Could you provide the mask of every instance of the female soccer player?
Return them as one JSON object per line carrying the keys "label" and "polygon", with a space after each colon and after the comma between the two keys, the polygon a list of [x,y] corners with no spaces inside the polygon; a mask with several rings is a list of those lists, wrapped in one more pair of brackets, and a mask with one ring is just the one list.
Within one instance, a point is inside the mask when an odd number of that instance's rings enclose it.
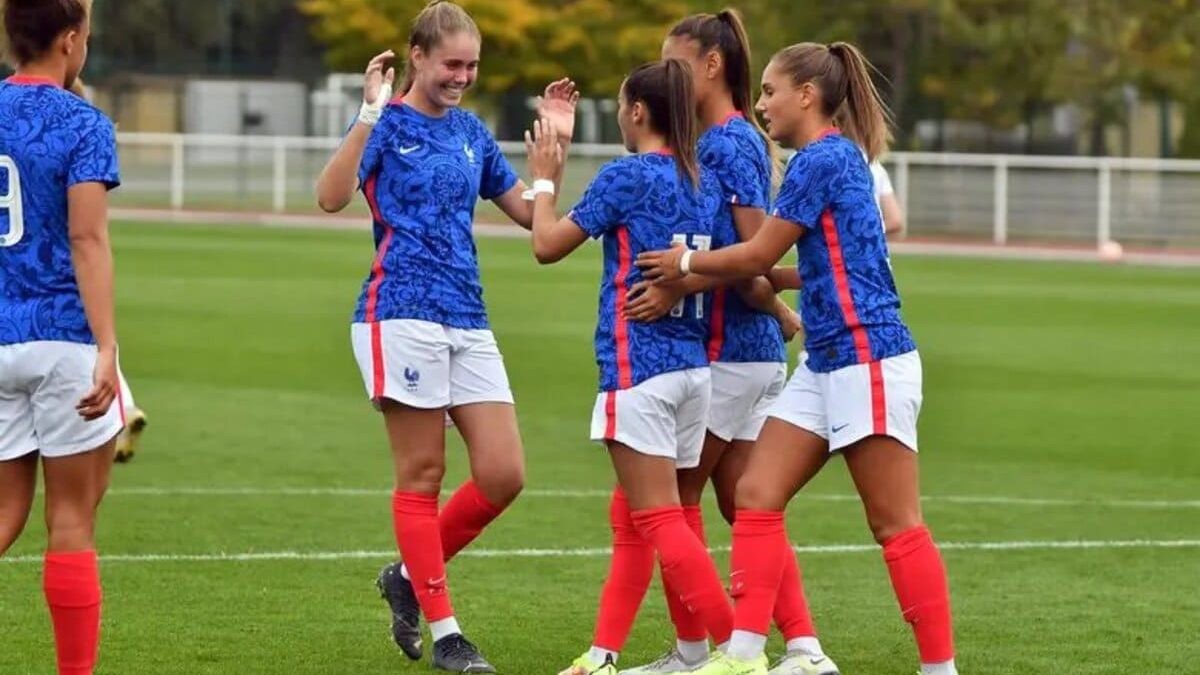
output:
{"label": "female soccer player", "polygon": [[[632,264],[636,254],[676,242],[707,249],[722,205],[716,178],[698,167],[691,71],[685,61],[665,60],[638,67],[626,79],[619,94],[618,121],[626,148],[635,154],[612,161],[601,168],[572,212],[560,220],[555,212],[554,185],[547,179],[562,172],[562,156],[552,124],[541,120],[527,138],[530,168],[534,176],[535,206],[532,243],[536,259],[545,264],[559,261],[591,237],[603,239],[604,257],[595,345],[601,381],[591,423],[591,437],[607,445],[620,488],[611,511],[617,549],[631,541],[650,542],[638,567],[650,574],[656,551],[668,582],[699,618],[704,631],[720,643],[727,639],[731,620],[730,607],[706,547],[688,525],[681,507],[676,477],[677,468],[693,468],[699,463],[709,400],[709,375],[703,295],[686,298],[679,312],[654,323],[630,323],[625,315],[628,289],[640,279]],[[616,673],[615,663],[633,617],[619,626],[598,625],[594,645],[562,673],[566,674]]]}
{"label": "female soccer player", "polygon": [[[478,198],[491,199],[515,222],[529,228],[533,204],[521,198],[525,188],[480,119],[458,107],[465,92],[476,81],[481,37],[471,17],[453,2],[432,2],[414,19],[402,96],[389,100],[394,71],[384,68],[393,53],[383,52],[368,64],[361,114],[317,181],[319,206],[330,212],[343,209],[361,187],[372,210],[377,254],[358,301],[352,327],[353,346],[369,396],[382,411],[395,463],[394,529],[404,564],[386,567],[378,581],[393,610],[393,636],[409,658],[421,658],[420,612],[431,625],[434,666],[456,672],[495,672],[457,625],[447,589],[445,562],[467,545],[515,499],[523,485],[523,452],[504,363],[487,322],[472,231],[474,207]],[[447,410],[467,444],[472,476],[438,512],[438,499],[445,467],[445,417]],[[562,80],[549,86],[541,113],[568,140],[574,128],[575,85]]]}
{"label": "female soccer player", "polygon": [[[766,672],[765,642],[785,563],[784,510],[790,498],[818,472],[832,452],[842,452],[863,502],[871,531],[881,546],[905,620],[912,623],[924,674],[955,674],[950,604],[945,570],[938,549],[922,520],[918,488],[916,423],[922,397],[920,357],[900,313],[878,209],[874,203],[868,163],[886,149],[887,115],[860,51],[848,43],[808,44],[789,46],[775,55],[765,71],[758,105],[772,138],[798,150],[790,164],[772,215],[751,241],[708,253],[679,248],[642,254],[637,263],[649,278],[669,280],[694,273],[738,278],[765,273],[795,243],[798,247],[808,359],[796,371],[765,425],[738,486],[731,582],[737,621],[729,647],[696,672],[705,675],[758,675]],[[841,134],[832,127],[833,116],[844,104],[847,113]]]}
{"label": "female soccer player", "polygon": [[23,530],[32,507],[39,456],[44,474],[48,542],[44,565],[44,589],[55,635],[58,671],[62,675],[91,675],[97,659],[100,627],[101,590],[94,539],[96,512],[107,486],[116,437],[123,427],[119,397],[113,291],[113,267],[107,229],[107,191],[119,184],[114,125],[98,109],[66,91],[82,69],[87,55],[90,1],[85,0],[7,0],[2,18],[16,74],[0,86],[0,189],[0,555],[7,551]]}
{"label": "female soccer player", "polygon": [[[692,67],[697,110],[703,132],[699,140],[699,161],[720,179],[723,200],[732,205],[732,218],[721,218],[713,239],[714,249],[752,238],[766,217],[774,168],[774,147],[759,126],[752,105],[749,40],[737,12],[728,9],[716,14],[699,14],[684,19],[671,30],[663,48],[663,58],[684,58]],[[740,293],[718,287],[713,293],[709,345],[712,376],[712,398],[700,466],[678,471],[680,497],[689,523],[703,542],[704,530],[700,501],[705,484],[712,478],[722,513],[732,525],[734,512],[734,489],[769,409],[785,385],[787,372],[784,336],[776,319],[749,306]],[[824,655],[816,635],[793,552],[789,545],[786,572],[774,618],[786,640],[788,652],[772,672],[824,675],[837,674],[837,666]],[[707,634],[695,615],[687,610],[670,587],[665,586],[669,611],[676,630],[676,647],[653,663],[621,672],[631,675],[684,672],[702,664],[708,657]],[[654,286],[630,303],[630,318],[659,318],[662,310],[686,295],[709,286],[711,278],[692,275],[673,284]],[[643,569],[635,572],[629,564],[613,564],[602,608],[625,602],[636,606],[645,591],[630,582],[649,579]],[[768,298],[782,307],[781,317],[795,317],[794,312],[768,289]],[[615,552],[634,561],[647,559],[627,546]],[[655,312],[645,312],[645,304],[655,304]],[[615,616],[626,616],[629,612],[608,612]]]}

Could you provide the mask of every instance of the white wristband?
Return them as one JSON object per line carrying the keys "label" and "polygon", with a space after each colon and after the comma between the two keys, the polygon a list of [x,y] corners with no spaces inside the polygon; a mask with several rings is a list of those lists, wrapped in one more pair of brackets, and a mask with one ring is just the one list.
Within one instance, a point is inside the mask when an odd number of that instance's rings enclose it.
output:
{"label": "white wristband", "polygon": [[679,268],[683,275],[686,275],[690,273],[690,260],[695,250],[689,248],[681,256]]}
{"label": "white wristband", "polygon": [[374,103],[369,104],[364,101],[361,106],[358,116],[358,121],[368,126],[372,127],[378,122],[385,107],[391,99],[392,93],[392,88],[390,84],[386,82],[382,84]]}
{"label": "white wristband", "polygon": [[547,179],[535,179],[531,187],[521,194],[525,201],[533,201],[538,194],[544,193],[552,196],[556,193],[554,181]]}

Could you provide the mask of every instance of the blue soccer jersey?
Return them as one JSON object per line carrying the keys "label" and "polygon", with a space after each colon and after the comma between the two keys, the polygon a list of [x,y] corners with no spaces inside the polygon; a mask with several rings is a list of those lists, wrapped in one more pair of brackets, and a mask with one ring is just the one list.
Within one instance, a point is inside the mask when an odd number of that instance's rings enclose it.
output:
{"label": "blue soccer jersey", "polygon": [[601,392],[628,389],[652,377],[669,372],[707,366],[706,340],[708,331],[703,294],[686,298],[667,316],[652,323],[630,322],[623,315],[629,289],[643,277],[634,262],[640,252],[665,249],[680,241],[695,249],[710,249],[714,222],[721,208],[719,186],[711,173],[703,172],[699,188],[680,175],[675,159],[668,154],[639,154],[612,160],[601,169],[569,216],[591,237],[603,239],[603,271],[600,289],[598,323],[595,335],[595,352],[600,375],[599,388]]}
{"label": "blue soccer jersey", "polygon": [[827,372],[855,364],[884,359],[915,350],[915,343],[900,314],[900,302],[888,260],[888,252],[879,210],[875,205],[871,172],[859,146],[832,130],[795,154],[790,163],[773,214],[805,228],[805,235],[798,240],[798,265],[803,287],[801,293],[801,314],[806,332],[807,366],[815,372]]}
{"label": "blue soccer jersey", "polygon": [[[738,112],[722,123],[707,130],[699,139],[699,158],[702,165],[714,173],[721,185],[726,206],[724,216],[717,221],[713,239],[714,249],[740,242],[732,216],[732,205],[767,210],[769,205],[772,168],[766,144],[761,134]],[[736,291],[722,287],[711,294],[709,357],[711,361],[732,362],[785,362],[787,356],[781,328],[774,318],[749,307]]]}
{"label": "blue soccer jersey", "polygon": [[377,255],[368,278],[364,282],[354,315],[355,323],[397,319],[417,319],[462,329],[486,329],[488,325],[472,228],[477,200],[498,198],[518,183],[518,177],[485,125],[472,113],[455,107],[439,118],[430,117],[397,100],[387,106],[369,138],[359,169],[359,181],[372,212]]}
{"label": "blue soccer jersey", "polygon": [[0,84],[0,345],[40,341],[60,341],[89,344],[95,341],[88,324],[73,267],[69,235],[67,191],[72,186],[96,181],[110,189],[120,184],[113,123],[94,106],[45,78],[12,77]]}

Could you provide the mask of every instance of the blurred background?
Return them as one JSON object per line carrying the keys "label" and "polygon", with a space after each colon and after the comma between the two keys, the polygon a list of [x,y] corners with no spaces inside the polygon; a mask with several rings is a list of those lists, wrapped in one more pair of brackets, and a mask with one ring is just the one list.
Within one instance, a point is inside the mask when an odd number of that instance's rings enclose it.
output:
{"label": "blurred background", "polygon": [[[895,151],[886,161],[914,236],[966,238],[997,243],[1051,242],[1083,245],[1110,240],[1153,249],[1200,246],[1200,235],[1188,220],[1200,205],[1200,164],[1177,160],[1200,156],[1200,4],[1193,0],[843,0],[836,3],[747,0],[738,2],[752,38],[757,72],[774,51],[791,42],[849,40],[861,45],[879,70],[879,83],[896,116]],[[120,126],[125,187],[116,197],[117,206],[314,213],[310,185],[358,106],[362,65],[386,47],[405,53],[408,24],[425,0],[100,0],[94,7],[92,54],[85,75],[97,102]],[[619,153],[614,98],[624,72],[657,56],[666,28],[688,12],[720,10],[724,3],[682,0],[463,0],[484,33],[482,76],[468,104],[484,117],[502,140],[518,140],[531,115],[531,97],[553,78],[571,75],[587,95],[580,108],[580,151],[565,192],[572,197],[599,163]],[[519,164],[523,148],[514,143],[505,147]]]}

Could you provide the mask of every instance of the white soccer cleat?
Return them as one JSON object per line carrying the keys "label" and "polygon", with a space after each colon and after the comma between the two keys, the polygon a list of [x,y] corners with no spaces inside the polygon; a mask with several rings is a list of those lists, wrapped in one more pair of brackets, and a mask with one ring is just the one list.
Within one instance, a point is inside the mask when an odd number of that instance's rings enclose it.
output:
{"label": "white soccer cleat", "polygon": [[680,673],[691,672],[701,665],[704,661],[697,663],[687,663],[677,649],[672,649],[669,653],[649,664],[619,671],[619,675],[653,675],[661,673]]}
{"label": "white soccer cleat", "polygon": [[809,653],[801,651],[793,651],[787,653],[768,671],[768,675],[839,675],[839,671],[835,663],[826,655],[815,656]]}

